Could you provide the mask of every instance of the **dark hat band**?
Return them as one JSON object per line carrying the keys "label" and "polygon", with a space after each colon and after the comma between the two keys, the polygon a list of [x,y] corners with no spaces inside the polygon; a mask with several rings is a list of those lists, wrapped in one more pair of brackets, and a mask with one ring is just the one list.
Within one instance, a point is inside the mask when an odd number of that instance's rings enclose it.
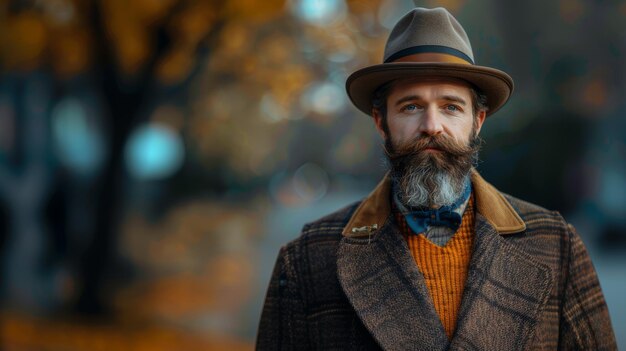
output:
{"label": "dark hat band", "polygon": [[468,56],[462,52],[456,49],[450,47],[437,45],[421,45],[407,48],[399,51],[395,53],[385,60],[384,63],[389,63],[397,60],[403,57],[415,54],[426,53],[435,53],[448,54],[459,58],[469,63],[470,64],[474,65],[473,60]]}

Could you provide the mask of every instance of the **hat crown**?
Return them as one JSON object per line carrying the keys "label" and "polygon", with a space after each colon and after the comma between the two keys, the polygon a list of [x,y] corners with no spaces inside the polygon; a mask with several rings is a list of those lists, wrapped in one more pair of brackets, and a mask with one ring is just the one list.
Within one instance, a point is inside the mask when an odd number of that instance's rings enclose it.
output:
{"label": "hat crown", "polygon": [[440,7],[432,9],[415,8],[402,17],[392,30],[387,41],[384,54],[384,62],[391,62],[401,57],[416,53],[445,53],[460,57],[469,63],[474,65],[474,58],[469,38],[460,23],[445,8]]}

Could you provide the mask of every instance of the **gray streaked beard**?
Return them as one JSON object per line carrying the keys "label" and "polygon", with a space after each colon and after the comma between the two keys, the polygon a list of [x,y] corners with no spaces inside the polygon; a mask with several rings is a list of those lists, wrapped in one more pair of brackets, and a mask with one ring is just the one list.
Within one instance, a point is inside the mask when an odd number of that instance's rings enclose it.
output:
{"label": "gray streaked beard", "polygon": [[[468,181],[471,169],[477,162],[481,141],[473,128],[469,143],[465,146],[451,137],[443,135],[421,137],[411,142],[400,145],[394,147],[389,137],[385,142],[385,149],[390,165],[392,178],[399,193],[398,198],[405,205],[411,207],[438,207],[452,205],[463,192]],[[424,152],[425,148],[435,148],[442,151],[435,153]]]}

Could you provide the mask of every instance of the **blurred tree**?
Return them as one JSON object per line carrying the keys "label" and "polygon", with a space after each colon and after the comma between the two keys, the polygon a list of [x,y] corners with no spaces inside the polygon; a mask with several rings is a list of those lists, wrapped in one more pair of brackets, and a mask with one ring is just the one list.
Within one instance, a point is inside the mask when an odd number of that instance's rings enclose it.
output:
{"label": "blurred tree", "polygon": [[[116,268],[115,250],[122,218],[128,174],[124,168],[124,149],[129,136],[136,126],[145,119],[146,111],[163,90],[181,96],[186,92],[192,79],[201,69],[223,28],[230,22],[242,23],[258,21],[267,21],[282,11],[283,2],[274,0],[258,4],[248,0],[235,2],[192,0],[139,0],[130,2],[121,0],[94,1],[60,0],[38,1],[13,0],[0,3],[0,64],[3,83],[32,81],[37,76],[36,88],[44,91],[23,98],[18,94],[6,94],[11,98],[10,105],[16,107],[11,119],[16,134],[12,143],[2,150],[5,156],[0,164],[0,194],[10,208],[19,208],[17,201],[25,202],[25,216],[11,215],[13,229],[9,237],[25,246],[46,243],[44,230],[35,228],[41,224],[41,208],[45,205],[55,172],[50,164],[38,167],[22,154],[45,160],[49,159],[50,142],[47,136],[51,106],[50,102],[41,100],[43,96],[60,98],[69,85],[95,91],[102,101],[107,150],[102,166],[94,176],[89,202],[93,203],[93,225],[81,236],[91,238],[75,264],[78,271],[76,306],[80,312],[97,313],[106,311],[105,301],[107,272]],[[7,253],[16,252],[5,264],[10,267],[20,260],[31,260],[28,272],[21,271],[19,275],[35,278],[41,269],[37,260],[41,253],[19,258],[27,249],[15,250],[15,243],[5,248]],[[29,134],[28,127],[41,120],[37,135]],[[19,225],[19,218],[30,224],[30,236],[25,236],[26,229]],[[11,286],[23,278],[3,277]],[[30,169],[36,169],[39,178],[27,176]],[[39,108],[35,116],[27,110],[29,106]],[[37,284],[31,282],[30,287],[37,288]],[[20,162],[8,162],[17,158]]]}

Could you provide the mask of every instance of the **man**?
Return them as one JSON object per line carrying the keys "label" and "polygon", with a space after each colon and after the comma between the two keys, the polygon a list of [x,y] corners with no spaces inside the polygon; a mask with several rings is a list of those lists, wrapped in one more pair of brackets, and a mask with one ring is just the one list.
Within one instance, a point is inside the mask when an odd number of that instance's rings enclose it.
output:
{"label": "man", "polygon": [[512,79],[503,71],[475,65],[467,34],[454,17],[443,8],[430,9],[416,8],[403,17],[391,32],[386,46],[384,63],[361,69],[347,79],[347,92],[355,106],[372,117],[384,141],[391,171],[367,198],[305,226],[300,237],[281,248],[268,290],[257,339],[257,349],[290,349],[480,350],[616,350],[615,339],[598,279],[583,243],[573,228],[559,214],[499,192],[473,169],[480,144],[478,136],[484,121],[506,103],[513,89]]}

